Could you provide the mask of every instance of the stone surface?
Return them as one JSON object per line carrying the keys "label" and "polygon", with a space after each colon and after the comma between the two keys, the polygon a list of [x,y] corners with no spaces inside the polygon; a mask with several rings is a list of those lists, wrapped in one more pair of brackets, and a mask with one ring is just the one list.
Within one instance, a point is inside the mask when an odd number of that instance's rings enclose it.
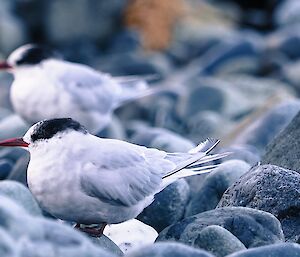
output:
{"label": "stone surface", "polygon": [[276,166],[270,165],[264,165],[260,166],[256,166],[244,175],[225,192],[218,205],[219,207],[236,206],[241,206],[253,208],[269,212],[279,219],[282,225],[282,226],[286,240],[296,242],[300,237],[300,226],[299,222],[300,218],[300,193],[299,189],[300,181],[300,175],[299,173]]}
{"label": "stone surface", "polygon": [[100,238],[90,237],[90,239],[94,244],[98,246],[102,249],[106,250],[116,255],[121,256],[123,255],[123,253],[117,245],[111,239],[104,235],[103,234]]}
{"label": "stone surface", "polygon": [[40,216],[43,214],[42,213],[38,205],[38,204],[31,193],[30,193],[29,189],[20,183],[12,181],[4,181],[0,182],[0,195],[9,197],[15,201],[20,205],[30,214],[34,216]]}
{"label": "stone surface", "polygon": [[5,159],[0,159],[0,180],[4,179],[8,176],[11,171],[13,167],[13,165],[12,161]]}
{"label": "stone surface", "polygon": [[68,226],[57,222],[40,217],[35,217],[30,215],[20,206],[13,201],[6,197],[0,195],[0,229],[4,231],[14,240],[14,248],[18,249],[22,256],[51,257],[55,256],[60,257],[79,257],[83,256],[94,257],[98,256],[109,257],[115,256],[115,255],[93,244],[87,237]]}
{"label": "stone surface", "polygon": [[195,242],[200,231],[204,228],[211,225],[218,225],[223,227],[233,234],[235,236],[248,248],[277,243],[282,242],[284,238],[280,223],[272,214],[266,212],[244,207],[226,207],[205,212],[192,216],[186,218],[181,221],[170,226],[163,230],[159,235],[157,241],[178,241],[190,245],[195,246]]}
{"label": "stone surface", "polygon": [[246,249],[242,242],[227,230],[222,227],[214,225],[207,227],[200,231],[199,235],[195,242],[195,246],[210,252],[216,256],[218,257],[222,257],[235,252]]}
{"label": "stone surface", "polygon": [[300,148],[298,139],[300,135],[300,112],[296,116],[286,128],[286,129],[281,132],[267,147],[265,155],[262,158],[262,164],[271,164],[299,172],[300,172],[300,161],[298,157],[300,153]]}
{"label": "stone surface", "polygon": [[252,123],[246,130],[241,133],[235,141],[235,144],[247,144],[256,147],[262,154],[265,150],[267,144],[271,142],[274,137],[280,133],[291,121],[296,115],[300,109],[300,101],[296,100],[281,103],[269,111],[264,115],[260,118]]}
{"label": "stone surface", "polygon": [[107,225],[104,231],[104,234],[114,242],[124,253],[134,250],[142,246],[154,243],[155,239],[157,238],[158,234],[153,228],[135,219],[134,219],[118,224]]}
{"label": "stone surface", "polygon": [[143,145],[148,147],[152,147],[169,152],[186,152],[195,147],[195,145],[189,140],[173,132],[166,129],[158,128],[145,127],[143,124],[137,127],[136,133],[135,131],[130,141],[136,144]]}
{"label": "stone surface", "polygon": [[223,147],[222,150],[224,152],[231,152],[231,154],[223,159],[223,161],[232,160],[241,160],[246,162],[252,166],[256,164],[260,161],[260,154],[258,150],[253,146],[249,145],[232,145],[228,147]]}
{"label": "stone surface", "polygon": [[213,255],[208,252],[190,247],[183,244],[177,243],[156,243],[156,244],[148,246],[143,247],[126,255],[126,257],[170,257],[168,256],[177,257],[214,257]]}
{"label": "stone surface", "polygon": [[14,114],[7,117],[6,117],[0,121],[0,139],[5,139],[13,137],[22,137],[28,129],[29,127],[29,125],[24,122],[21,117],[20,117],[16,114]]}
{"label": "stone surface", "polygon": [[12,170],[7,179],[17,181],[25,185],[27,185],[27,169],[30,158],[30,156],[28,152],[25,155],[18,159]]}
{"label": "stone surface", "polygon": [[194,192],[190,201],[186,209],[185,217],[194,215],[203,212],[214,209],[217,205],[226,189],[245,173],[250,169],[250,165],[243,161],[237,160],[231,160],[223,163],[213,171],[209,174],[207,176],[198,191]]}
{"label": "stone surface", "polygon": [[168,226],[178,221],[183,218],[186,206],[189,199],[190,194],[189,185],[184,179],[180,179],[167,187],[162,191],[155,196],[155,200],[151,205],[144,209],[142,213],[136,218],[154,228],[158,233]]}
{"label": "stone surface", "polygon": [[259,247],[252,249],[247,250],[238,252],[227,256],[228,257],[259,257],[263,256],[282,257],[299,257],[300,255],[300,248],[299,244],[291,243],[282,243],[278,244]]}

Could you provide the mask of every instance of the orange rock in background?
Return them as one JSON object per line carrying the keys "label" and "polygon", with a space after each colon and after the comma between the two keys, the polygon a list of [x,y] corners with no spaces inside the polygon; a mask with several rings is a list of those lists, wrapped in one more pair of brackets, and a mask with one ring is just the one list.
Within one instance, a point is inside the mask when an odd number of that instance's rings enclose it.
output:
{"label": "orange rock in background", "polygon": [[140,31],[142,36],[143,46],[144,48],[152,50],[161,50],[167,48],[171,40],[172,34],[172,30],[176,22],[185,12],[186,8],[184,0],[130,0],[127,7],[125,11],[125,25],[136,29]]}

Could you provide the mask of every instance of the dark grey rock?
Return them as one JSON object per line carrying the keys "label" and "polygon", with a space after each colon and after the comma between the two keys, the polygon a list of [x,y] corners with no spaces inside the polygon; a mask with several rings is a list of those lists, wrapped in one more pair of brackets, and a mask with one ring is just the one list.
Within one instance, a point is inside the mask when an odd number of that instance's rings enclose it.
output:
{"label": "dark grey rock", "polygon": [[192,216],[186,218],[181,221],[166,228],[159,234],[157,241],[178,241],[190,245],[194,245],[200,231],[204,228],[211,225],[218,225],[223,227],[229,231],[235,236],[248,248],[282,242],[284,238],[280,223],[272,214],[266,212],[244,207],[226,207],[205,212]]}
{"label": "dark grey rock", "polygon": [[253,123],[244,131],[237,138],[234,143],[237,144],[246,144],[251,145],[257,148],[260,153],[263,153],[268,143],[286,127],[296,115],[300,109],[300,101],[296,100],[281,103],[269,111],[264,115]]}
{"label": "dark grey rock", "polygon": [[154,244],[149,246],[145,246],[128,254],[126,254],[126,257],[170,257],[168,256],[177,257],[213,257],[213,255],[208,252],[190,247],[183,244],[177,243],[156,243]]}
{"label": "dark grey rock", "polygon": [[6,178],[9,174],[11,171],[13,167],[13,165],[12,161],[5,159],[0,159],[0,180],[2,180]]}
{"label": "dark grey rock", "polygon": [[252,167],[244,161],[236,160],[231,160],[223,163],[212,172],[208,174],[201,186],[193,195],[186,209],[185,217],[194,215],[203,212],[214,209],[217,205],[226,189],[231,185]]}
{"label": "dark grey rock", "polygon": [[155,201],[151,205],[144,209],[142,213],[138,216],[138,220],[139,220],[149,225],[154,228],[158,233],[168,226],[182,219],[184,215],[185,210],[190,194],[189,186],[185,180],[181,179],[173,183],[167,187],[162,191],[155,196]]}
{"label": "dark grey rock", "polygon": [[43,214],[42,213],[36,201],[33,196],[28,189],[22,184],[17,182],[11,181],[3,181],[1,182],[0,183],[0,195],[9,197],[15,201],[21,206],[30,214],[34,216],[40,216]]}
{"label": "dark grey rock", "polygon": [[27,168],[30,160],[30,156],[28,152],[27,153],[27,154],[18,159],[18,160],[14,166],[7,179],[17,181],[25,185],[27,185]]}
{"label": "dark grey rock", "polygon": [[246,248],[242,242],[227,230],[222,227],[214,225],[207,227],[200,231],[199,235],[195,242],[195,246],[199,248],[203,249],[212,253],[218,257],[222,257],[227,255],[241,250],[245,250]]}
{"label": "dark grey rock", "polygon": [[299,189],[300,179],[300,174],[296,172],[272,165],[264,165],[260,166],[256,166],[243,176],[225,192],[217,207],[237,206],[241,206],[253,208],[269,212],[279,219],[282,225],[285,237],[288,241],[292,241],[296,242],[300,237],[300,211],[300,193]]}
{"label": "dark grey rock", "polygon": [[282,257],[299,257],[300,255],[300,247],[298,244],[292,243],[279,243],[281,244],[277,244],[259,247],[256,248],[243,251],[237,252],[227,256],[228,257],[259,257],[263,256]]}
{"label": "dark grey rock", "polygon": [[300,135],[300,113],[298,113],[288,126],[267,146],[265,155],[262,158],[262,164],[271,164],[299,172],[300,172],[300,162],[299,158],[300,150],[299,143],[298,139]]}

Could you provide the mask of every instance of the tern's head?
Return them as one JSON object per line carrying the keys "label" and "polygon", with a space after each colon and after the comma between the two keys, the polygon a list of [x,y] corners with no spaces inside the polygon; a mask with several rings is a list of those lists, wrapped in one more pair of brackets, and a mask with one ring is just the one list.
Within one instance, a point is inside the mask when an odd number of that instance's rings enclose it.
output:
{"label": "tern's head", "polygon": [[14,138],[5,140],[0,142],[0,146],[6,146],[33,147],[42,143],[48,142],[52,139],[58,140],[63,138],[63,137],[71,132],[78,132],[82,134],[88,134],[87,130],[78,122],[70,118],[58,118],[56,119],[52,119],[41,121],[33,125],[26,133],[23,138]]}
{"label": "tern's head", "polygon": [[40,45],[34,44],[27,44],[18,48],[12,52],[9,56],[6,61],[2,62],[0,62],[0,70],[5,70],[12,71],[18,68],[22,67],[26,67],[34,65],[37,65],[48,59],[57,58],[58,58],[58,54],[54,51],[48,47]]}

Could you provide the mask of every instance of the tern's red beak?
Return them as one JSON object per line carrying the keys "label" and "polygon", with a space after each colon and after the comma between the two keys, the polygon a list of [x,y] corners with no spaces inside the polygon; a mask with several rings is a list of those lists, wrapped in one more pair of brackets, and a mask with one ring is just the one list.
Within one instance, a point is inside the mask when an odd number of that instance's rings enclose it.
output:
{"label": "tern's red beak", "polygon": [[11,68],[13,67],[10,65],[5,61],[2,62],[0,62],[0,70],[12,69]]}
{"label": "tern's red beak", "polygon": [[30,144],[26,142],[21,138],[10,138],[12,139],[8,139],[1,141],[0,142],[0,146],[13,147],[17,146],[22,147],[28,147],[29,145]]}

